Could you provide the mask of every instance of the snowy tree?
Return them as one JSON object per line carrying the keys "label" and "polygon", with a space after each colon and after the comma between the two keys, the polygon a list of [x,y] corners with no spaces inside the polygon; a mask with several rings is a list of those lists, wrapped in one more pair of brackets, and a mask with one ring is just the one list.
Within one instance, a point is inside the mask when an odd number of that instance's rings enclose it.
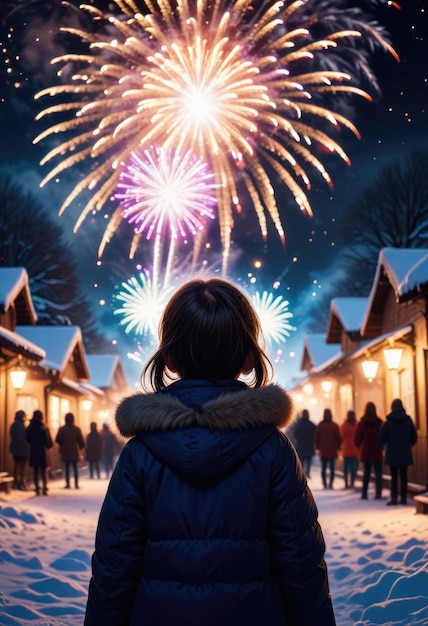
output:
{"label": "snowy tree", "polygon": [[42,205],[35,200],[30,193],[24,193],[10,175],[2,174],[0,178],[0,267],[25,267],[29,276],[30,288],[39,324],[52,325],[71,324],[80,326],[83,334],[85,346],[89,352],[107,350],[103,340],[96,328],[96,324],[87,299],[81,289],[76,269],[76,261],[71,247],[65,243],[63,233],[59,225],[48,216]]}
{"label": "snowy tree", "polygon": [[338,234],[341,244],[340,252],[335,260],[335,264],[340,263],[343,273],[340,279],[330,284],[323,297],[318,300],[316,309],[311,316],[313,320],[310,325],[311,331],[321,331],[325,330],[329,315],[330,300],[335,297],[348,296],[368,296],[372,286],[380,250],[385,247],[406,248],[428,248],[428,152],[413,152],[405,162],[398,161],[382,169],[374,180],[343,213],[339,219]]}
{"label": "snowy tree", "polygon": [[371,285],[371,277],[368,271],[368,263],[372,271],[376,266],[379,251],[384,247],[411,248],[428,247],[428,152],[414,152],[403,165],[400,160],[382,169],[370,187],[363,191],[344,213],[339,222],[339,234],[345,247],[344,260],[351,263],[348,271],[352,272],[352,262],[364,263],[367,286],[368,290]]}

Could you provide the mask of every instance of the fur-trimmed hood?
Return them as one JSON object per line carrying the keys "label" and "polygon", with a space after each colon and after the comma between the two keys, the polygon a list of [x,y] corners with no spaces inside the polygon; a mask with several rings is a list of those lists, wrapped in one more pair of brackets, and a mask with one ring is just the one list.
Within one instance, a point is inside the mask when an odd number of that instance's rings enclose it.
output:
{"label": "fur-trimmed hood", "polygon": [[275,429],[285,427],[292,418],[292,403],[288,395],[281,387],[274,385],[253,389],[235,381],[217,383],[213,381],[180,381],[157,393],[136,394],[123,400],[116,410],[116,423],[121,434],[126,437],[136,436],[156,457],[169,466],[176,472],[201,479],[214,476],[229,470],[245,460]]}

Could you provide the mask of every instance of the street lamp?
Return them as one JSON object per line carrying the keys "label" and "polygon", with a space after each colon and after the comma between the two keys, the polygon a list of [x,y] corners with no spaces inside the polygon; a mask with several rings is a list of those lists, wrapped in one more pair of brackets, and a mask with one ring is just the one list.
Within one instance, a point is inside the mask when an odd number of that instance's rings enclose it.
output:
{"label": "street lamp", "polygon": [[403,350],[400,348],[388,348],[383,351],[388,369],[391,370],[398,370],[399,368]]}
{"label": "street lamp", "polygon": [[321,382],[321,387],[324,393],[328,395],[331,391],[333,386],[333,382],[329,380],[325,380]]}
{"label": "street lamp", "polygon": [[92,400],[88,399],[86,399],[82,401],[82,405],[84,410],[89,412],[91,410],[92,406]]}
{"label": "street lamp", "polygon": [[303,386],[303,390],[304,394],[310,396],[313,392],[313,387],[312,383],[307,383]]}
{"label": "street lamp", "polygon": [[367,359],[361,363],[363,371],[363,373],[366,379],[370,382],[372,382],[376,376],[379,365],[379,362],[375,360],[369,359]]}
{"label": "street lamp", "polygon": [[15,390],[19,390],[23,388],[27,374],[26,371],[20,368],[16,368],[18,369],[14,369],[9,372],[10,374],[12,385]]}

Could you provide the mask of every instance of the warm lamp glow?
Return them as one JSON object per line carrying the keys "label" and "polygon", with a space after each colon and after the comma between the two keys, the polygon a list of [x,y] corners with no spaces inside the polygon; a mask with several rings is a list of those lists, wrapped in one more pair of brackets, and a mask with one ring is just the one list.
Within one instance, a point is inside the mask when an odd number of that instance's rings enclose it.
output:
{"label": "warm lamp glow", "polygon": [[401,358],[403,350],[400,348],[390,348],[383,351],[388,369],[391,370],[398,370],[400,365]]}
{"label": "warm lamp glow", "polygon": [[21,369],[15,369],[17,370],[12,370],[10,371],[10,375],[12,383],[13,388],[17,390],[22,389],[24,385],[26,377],[26,371],[25,371]]}
{"label": "warm lamp glow", "polygon": [[307,395],[311,395],[313,392],[313,385],[310,383],[306,383],[303,387],[303,392]]}
{"label": "warm lamp glow", "polygon": [[376,377],[377,372],[379,364],[379,362],[374,360],[366,360],[361,363],[364,375],[366,379],[370,382]]}
{"label": "warm lamp glow", "polygon": [[324,393],[329,394],[331,391],[332,390],[333,382],[329,380],[326,380],[321,382],[321,387]]}
{"label": "warm lamp glow", "polygon": [[82,401],[82,405],[84,410],[86,411],[90,411],[92,407],[92,400],[88,399],[86,399]]}

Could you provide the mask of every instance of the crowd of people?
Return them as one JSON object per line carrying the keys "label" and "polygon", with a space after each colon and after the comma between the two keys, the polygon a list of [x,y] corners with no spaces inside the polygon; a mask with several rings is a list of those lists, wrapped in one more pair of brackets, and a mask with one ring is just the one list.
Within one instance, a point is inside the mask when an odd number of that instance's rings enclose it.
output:
{"label": "crowd of people", "polygon": [[54,440],[43,418],[43,412],[37,409],[33,413],[30,423],[26,425],[27,414],[22,409],[16,412],[14,421],[10,428],[10,452],[14,461],[13,488],[26,491],[29,487],[28,479],[30,466],[32,470],[32,474],[36,495],[48,495],[48,482],[47,469],[49,465],[49,459],[47,451],[57,444],[64,470],[65,483],[64,488],[70,489],[73,481],[74,488],[79,489],[79,472],[80,462],[83,458],[88,463],[89,471],[89,477],[100,479],[103,469],[106,478],[110,478],[116,458],[122,449],[121,441],[110,428],[108,424],[104,423],[100,432],[96,422],[91,422],[90,431],[85,439],[80,427],[75,424],[74,414],[70,412],[66,413],[64,423],[59,429]]}
{"label": "crowd of people", "polygon": [[[345,489],[354,489],[358,469],[361,463],[362,475],[361,499],[367,499],[372,474],[374,478],[374,499],[382,499],[382,463],[389,465],[391,478],[388,505],[407,504],[408,466],[413,463],[412,449],[418,437],[412,420],[407,414],[400,399],[395,399],[385,420],[378,417],[374,402],[367,402],[363,415],[358,421],[354,410],[348,410],[345,420],[339,425],[333,418],[331,409],[325,408],[321,421],[316,425],[310,418],[309,411],[305,408],[289,430],[289,434],[294,444],[306,476],[310,478],[313,458],[316,454],[320,458],[322,483],[325,489],[333,488],[339,461]],[[43,419],[41,410],[35,410],[29,424],[25,425],[26,413],[19,409],[10,428],[10,451],[14,460],[14,489],[27,490],[29,466],[33,469],[34,488],[37,495],[48,495],[47,478],[48,456],[45,452],[57,444],[64,468],[65,488],[70,490],[72,478],[75,488],[79,489],[79,463],[83,457],[87,463],[90,479],[100,479],[103,471],[106,478],[111,476],[116,459],[122,447],[120,440],[105,422],[100,431],[96,422],[91,422],[90,430],[85,439],[71,412],[65,414],[65,424],[60,427],[54,441]]]}
{"label": "crowd of people", "polygon": [[[391,496],[388,505],[407,504],[407,470],[412,461],[412,448],[417,438],[416,430],[400,399],[395,399],[385,420],[378,416],[374,402],[368,402],[359,420],[352,409],[340,425],[334,420],[331,408],[325,408],[320,423],[313,423],[306,409],[293,424],[293,404],[286,391],[271,382],[271,365],[259,343],[260,324],[249,300],[232,284],[219,279],[189,281],[172,296],[161,318],[159,347],[143,370],[142,378],[151,388],[122,400],[116,410],[116,424],[121,435],[129,439],[109,483],[97,526],[84,626],[172,622],[177,616],[188,625],[263,623],[279,626],[290,624],[336,626],[330,591],[322,530],[318,520],[318,510],[304,473],[309,477],[314,454],[320,457],[323,488],[334,489],[338,459],[342,461],[345,489],[354,488],[359,462],[363,469],[361,497],[367,499],[372,468],[375,475],[375,498],[382,497],[382,461],[391,468]],[[15,458],[15,484],[25,489],[28,464],[33,468],[36,493],[46,493],[47,450],[58,444],[65,472],[66,488],[79,487],[78,462],[84,450],[91,478],[100,477],[102,460],[106,477],[110,477],[118,450],[107,424],[100,434],[94,421],[85,440],[70,412],[53,440],[38,409],[26,428],[24,411],[18,411],[11,429],[11,452]],[[250,382],[239,380],[244,374]]]}
{"label": "crowd of people", "polygon": [[417,433],[412,419],[407,414],[399,398],[393,400],[390,412],[384,421],[378,416],[374,402],[367,402],[363,415],[358,421],[354,410],[348,410],[345,420],[339,425],[333,418],[331,409],[325,408],[321,422],[317,424],[311,421],[308,410],[304,409],[289,431],[307,477],[310,478],[312,459],[317,454],[320,460],[322,481],[324,489],[332,489],[339,460],[346,489],[354,488],[359,464],[361,464],[362,476],[361,499],[367,499],[372,472],[374,476],[375,499],[382,499],[382,464],[389,466],[391,478],[390,485],[390,497],[386,505],[407,504],[408,466],[413,463],[412,448],[417,440]]}

